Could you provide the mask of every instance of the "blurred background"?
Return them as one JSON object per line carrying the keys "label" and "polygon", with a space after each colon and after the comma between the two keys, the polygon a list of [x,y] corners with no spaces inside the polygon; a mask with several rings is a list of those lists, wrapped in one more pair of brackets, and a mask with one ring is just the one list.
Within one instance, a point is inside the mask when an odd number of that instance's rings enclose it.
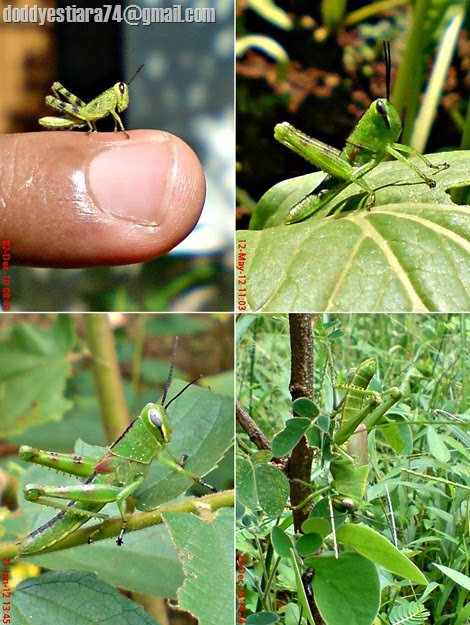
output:
{"label": "blurred background", "polygon": [[[233,310],[233,251],[234,159],[233,2],[225,0],[184,0],[180,6],[196,8],[209,7],[215,9],[215,21],[210,23],[162,23],[127,25],[123,22],[32,24],[0,22],[0,63],[2,79],[2,96],[0,100],[0,133],[39,131],[38,117],[51,114],[43,102],[53,82],[57,80],[86,103],[117,82],[129,80],[141,64],[145,66],[130,87],[130,104],[123,119],[126,128],[157,128],[178,135],[193,148],[203,165],[207,181],[207,199],[201,219],[193,233],[168,255],[143,264],[115,267],[97,267],[80,270],[12,268],[12,282],[15,286],[14,310],[75,310],[176,311]],[[131,4],[144,8],[170,6],[161,0],[139,1]],[[67,7],[67,2],[37,2],[38,7]],[[106,118],[98,123],[99,131],[111,131],[113,127]],[[102,2],[80,2],[80,7],[104,7]],[[0,0],[0,10],[16,3]],[[126,3],[114,2],[112,6],[126,7]]]}

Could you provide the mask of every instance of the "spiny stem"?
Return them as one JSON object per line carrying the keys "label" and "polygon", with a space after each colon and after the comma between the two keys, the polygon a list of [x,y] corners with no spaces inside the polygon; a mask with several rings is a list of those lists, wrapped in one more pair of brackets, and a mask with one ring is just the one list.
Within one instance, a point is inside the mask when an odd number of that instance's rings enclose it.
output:
{"label": "spiny stem", "polygon": [[[234,506],[234,491],[230,490],[208,495],[200,498],[196,497],[187,499],[179,503],[161,507],[153,511],[126,516],[125,526],[126,535],[130,532],[161,524],[163,520],[163,516],[166,512],[197,513],[209,512],[213,513],[219,509]],[[42,554],[87,544],[90,536],[92,536],[92,542],[98,542],[107,538],[119,537],[122,529],[123,521],[121,516],[110,518],[104,523],[79,529],[65,539],[40,552]],[[16,552],[12,554],[10,549],[7,555],[18,555],[18,545],[16,545]]]}

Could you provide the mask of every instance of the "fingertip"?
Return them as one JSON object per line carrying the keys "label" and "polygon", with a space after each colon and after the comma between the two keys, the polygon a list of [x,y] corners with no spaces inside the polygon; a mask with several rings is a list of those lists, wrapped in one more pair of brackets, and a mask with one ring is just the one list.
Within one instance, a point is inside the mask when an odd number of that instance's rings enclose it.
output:
{"label": "fingertip", "polygon": [[157,257],[169,251],[190,233],[198,221],[205,199],[205,179],[201,164],[191,148],[180,139],[168,133],[152,130],[129,131],[129,139],[122,133],[45,132],[11,136],[3,142],[4,149],[15,156],[0,176],[8,177],[10,193],[5,194],[5,227],[11,240],[16,264],[57,267],[81,267],[94,265],[135,263]]}

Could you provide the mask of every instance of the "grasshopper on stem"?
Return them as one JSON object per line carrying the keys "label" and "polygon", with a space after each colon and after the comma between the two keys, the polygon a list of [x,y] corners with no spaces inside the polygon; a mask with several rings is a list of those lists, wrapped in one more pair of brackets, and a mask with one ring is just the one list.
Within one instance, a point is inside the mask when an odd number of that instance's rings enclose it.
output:
{"label": "grasshopper on stem", "polygon": [[115,133],[119,127],[129,137],[118,114],[127,109],[129,101],[129,86],[134,79],[144,66],[142,64],[128,83],[122,82],[117,83],[87,104],[69,91],[58,82],[54,82],[52,86],[53,96],[47,95],[44,103],[62,115],[60,116],[47,116],[39,119],[39,124],[50,130],[59,130],[88,127],[90,132],[97,131],[96,121],[112,114],[115,124],[114,129]]}
{"label": "grasshopper on stem", "polygon": [[424,165],[436,173],[450,166],[446,163],[435,165],[415,149],[397,142],[401,134],[402,128],[400,117],[390,101],[390,77],[391,63],[389,42],[384,42],[384,52],[386,68],[386,81],[387,97],[375,100],[361,118],[346,141],[346,145],[342,151],[310,137],[286,122],[276,124],[274,136],[281,143],[326,173],[325,177],[318,187],[308,194],[291,208],[285,220],[285,224],[293,224],[309,218],[325,206],[350,184],[355,183],[368,195],[366,207],[369,211],[376,201],[375,192],[364,179],[365,174],[373,169],[389,155],[407,165],[432,189],[437,183],[406,157],[413,156],[419,158]]}
{"label": "grasshopper on stem", "polygon": [[[167,407],[201,376],[190,382],[165,405],[165,401],[171,383],[176,347],[176,343],[164,392],[160,403],[148,403],[136,418],[100,459],[70,454],[59,454],[40,450],[27,446],[20,447],[19,454],[21,459],[59,470],[84,479],[84,484],[60,487],[47,487],[31,484],[25,486],[24,493],[26,500],[59,509],[60,513],[27,536],[20,545],[20,554],[32,554],[46,550],[71,534],[93,517],[106,520],[108,516],[99,512],[107,503],[116,502],[123,522],[116,543],[122,545],[126,525],[125,516],[125,502],[144,481],[152,461],[164,451],[171,456],[171,461],[165,460],[166,465],[171,464],[174,469],[216,493],[214,488],[202,481],[199,477],[187,472],[172,455],[167,447],[172,438],[173,426],[167,412]],[[63,504],[50,499],[68,499],[69,504]]]}
{"label": "grasshopper on stem", "polygon": [[358,426],[364,424],[368,430],[372,429],[392,406],[399,402],[402,397],[402,393],[397,387],[393,387],[381,393],[368,389],[369,384],[375,372],[375,359],[369,357],[357,367],[350,384],[336,386],[336,388],[343,388],[347,391],[344,401],[340,426],[334,437],[335,444],[340,445],[350,439]]}

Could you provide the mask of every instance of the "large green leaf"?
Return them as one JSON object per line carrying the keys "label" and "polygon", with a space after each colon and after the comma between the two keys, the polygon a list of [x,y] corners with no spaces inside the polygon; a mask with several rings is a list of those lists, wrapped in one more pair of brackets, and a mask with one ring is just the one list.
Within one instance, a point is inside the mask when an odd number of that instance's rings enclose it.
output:
{"label": "large green leaf", "polygon": [[288,480],[282,471],[274,465],[264,462],[253,464],[249,461],[242,458],[237,458],[237,501],[249,509],[254,510],[258,504],[267,514],[274,515],[281,514],[288,498],[290,489]]}
{"label": "large green leaf", "polygon": [[14,328],[10,340],[0,343],[0,419],[2,426],[2,436],[5,437],[22,432],[29,427],[49,421],[59,421],[71,404],[64,396],[65,384],[70,373],[69,354],[75,340],[72,318],[68,315],[59,315],[54,325],[47,328],[39,328],[31,324],[20,324]]}
{"label": "large green leaf", "polygon": [[122,595],[115,589],[98,579],[91,573],[87,574],[75,571],[49,572],[35,578],[28,579],[20,583],[13,595],[10,617],[15,625],[31,623],[38,625],[62,625],[66,623],[79,623],[85,625],[113,624],[114,625],[155,625],[155,621],[144,613],[143,608]]}
{"label": "large green leaf", "polygon": [[257,505],[257,497],[256,484],[253,464],[241,456],[236,458],[236,475],[237,497],[237,502],[250,510],[254,510]]}
{"label": "large green leaf", "polygon": [[418,584],[428,585],[426,578],[416,565],[403,554],[391,543],[377,532],[371,528],[362,524],[345,524],[338,529],[336,533],[338,541],[353,547],[357,551],[374,562],[380,565],[387,570],[410,580]]}
{"label": "large green leaf", "polygon": [[271,531],[271,538],[272,544],[274,549],[278,555],[285,558],[289,558],[293,547],[293,543],[290,537],[282,528],[278,526],[274,526]]}
{"label": "large green leaf", "polygon": [[464,574],[449,567],[435,563],[432,563],[446,575],[462,587],[470,591],[470,577]]}
{"label": "large green leaf", "polygon": [[305,564],[314,568],[315,572],[312,584],[316,603],[322,617],[327,625],[372,625],[377,614],[380,604],[380,587],[377,569],[371,561],[356,553],[341,553],[338,559],[332,557],[313,557],[305,559]]}
{"label": "large green leaf", "polygon": [[165,514],[165,521],[179,554],[185,573],[185,582],[178,592],[179,606],[197,617],[200,625],[223,625],[233,622],[234,592],[233,562],[234,552],[234,511],[226,509],[218,512],[210,519],[203,520],[194,515],[185,515],[174,513]]}
{"label": "large green leaf", "polygon": [[[319,173],[286,181],[269,190],[261,200],[253,216],[251,227],[258,230],[238,232],[238,240],[247,259],[239,258],[238,268],[245,277],[247,311],[285,311],[324,310],[365,312],[370,311],[467,311],[470,306],[470,207],[453,204],[448,192],[452,187],[470,185],[470,151],[430,155],[433,162],[448,162],[450,167],[434,176],[437,186],[430,190],[410,168],[401,163],[383,163],[367,175],[366,180],[378,192],[373,210],[355,210],[363,196],[356,185],[350,185],[320,213],[301,223],[285,226],[283,221],[289,209],[318,183]],[[342,208],[333,217],[324,215]]]}
{"label": "large green leaf", "polygon": [[273,465],[266,463],[260,463],[255,466],[255,477],[259,503],[262,509],[269,515],[278,515],[282,513],[290,492],[289,483],[283,472]]}

